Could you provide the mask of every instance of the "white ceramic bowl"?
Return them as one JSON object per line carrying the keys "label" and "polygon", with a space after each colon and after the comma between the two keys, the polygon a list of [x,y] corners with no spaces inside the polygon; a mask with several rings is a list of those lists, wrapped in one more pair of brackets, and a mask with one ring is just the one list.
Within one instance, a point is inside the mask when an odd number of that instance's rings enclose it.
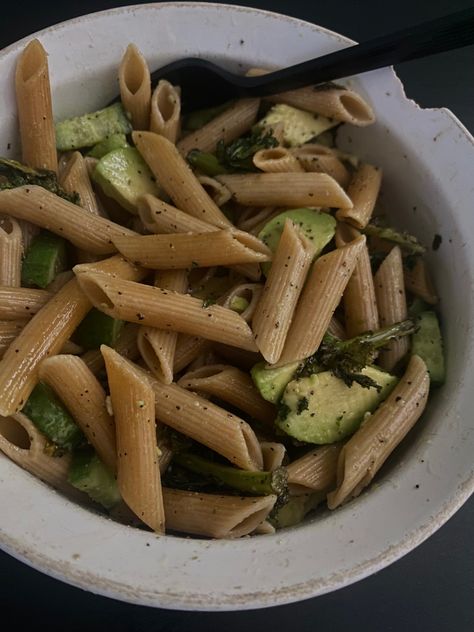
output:
{"label": "white ceramic bowl", "polygon": [[[5,551],[46,573],[87,590],[136,603],[169,608],[217,610],[255,608],[300,600],[339,588],[379,570],[414,548],[444,523],[470,495],[474,487],[474,442],[472,372],[473,332],[474,215],[471,210],[474,191],[474,140],[448,110],[423,110],[407,99],[395,74],[389,69],[369,73],[353,81],[356,88],[369,97],[379,118],[377,124],[367,129],[348,128],[339,135],[342,145],[384,168],[384,200],[395,221],[430,244],[435,232],[443,236],[441,248],[430,256],[442,302],[447,353],[448,381],[433,398],[421,422],[387,464],[374,485],[358,499],[333,513],[324,513],[295,528],[269,535],[232,541],[211,541],[155,535],[119,525],[69,501],[0,456],[0,544]],[[117,92],[116,68],[125,47],[131,41],[137,44],[154,68],[179,56],[196,55],[219,59],[227,65],[287,65],[346,46],[352,42],[325,29],[284,16],[233,6],[184,3],[145,5],[97,13],[55,26],[37,34],[49,53],[55,113],[58,118],[77,114],[101,106]],[[18,144],[12,70],[26,39],[0,52],[0,156],[15,152]]]}

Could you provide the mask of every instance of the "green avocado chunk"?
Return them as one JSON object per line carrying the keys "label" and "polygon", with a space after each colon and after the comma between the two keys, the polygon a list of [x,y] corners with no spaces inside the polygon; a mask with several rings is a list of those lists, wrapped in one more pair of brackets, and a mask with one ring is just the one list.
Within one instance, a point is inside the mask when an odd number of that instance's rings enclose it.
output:
{"label": "green avocado chunk", "polygon": [[102,462],[92,448],[88,447],[74,453],[68,474],[68,479],[69,483],[78,489],[88,494],[91,499],[109,509],[120,502],[121,498],[116,480],[112,473]]}
{"label": "green avocado chunk", "polygon": [[260,126],[271,127],[279,124],[283,124],[283,139],[286,144],[292,146],[297,146],[305,143],[329,129],[337,125],[339,121],[327,118],[321,115],[312,113],[284,104],[278,104],[273,106],[262,120],[257,124]]}
{"label": "green avocado chunk", "polygon": [[349,387],[341,380],[328,371],[318,373],[289,382],[282,397],[278,416],[275,423],[284,432],[300,441],[317,444],[330,444],[346,438],[357,430],[366,413],[373,412],[388,395],[397,383],[398,378],[370,365],[362,370],[363,374],[369,376],[381,387],[379,392],[376,388],[365,388],[356,383]]}
{"label": "green avocado chunk", "polygon": [[[323,249],[331,240],[334,236],[336,227],[336,220],[330,215],[316,209],[306,208],[299,208],[285,211],[274,217],[268,222],[260,232],[258,236],[273,252],[275,252],[281,237],[286,219],[289,218],[298,226],[303,233],[312,243],[315,249],[315,257],[317,257]],[[272,263],[266,263],[262,265],[263,273],[267,275]]]}
{"label": "green avocado chunk", "polygon": [[127,141],[126,135],[122,133],[119,133],[111,135],[111,136],[98,143],[89,151],[87,155],[95,158],[100,159],[108,153],[116,149],[125,148],[130,146]]}
{"label": "green avocado chunk", "polygon": [[251,372],[252,378],[262,397],[266,400],[274,404],[278,403],[288,383],[292,380],[300,362],[290,363],[276,368],[272,368],[264,362],[260,362],[252,367]]}
{"label": "green avocado chunk", "polygon": [[419,327],[412,337],[412,354],[420,356],[426,364],[430,377],[431,382],[436,385],[441,385],[445,380],[445,365],[443,349],[443,342],[438,320],[434,311],[429,310],[421,313],[418,318],[417,323]]}
{"label": "green avocado chunk", "polygon": [[159,190],[155,179],[148,166],[136,148],[129,147],[113,150],[100,159],[93,173],[93,180],[101,187],[105,194],[113,199],[130,212],[136,214],[137,201],[141,196],[146,194],[159,195]]}
{"label": "green avocado chunk", "polygon": [[129,134],[132,130],[131,124],[121,104],[116,103],[106,108],[80,116],[64,120],[56,124],[56,146],[59,151],[68,151],[87,147],[91,147],[107,139],[111,136],[117,134]]}

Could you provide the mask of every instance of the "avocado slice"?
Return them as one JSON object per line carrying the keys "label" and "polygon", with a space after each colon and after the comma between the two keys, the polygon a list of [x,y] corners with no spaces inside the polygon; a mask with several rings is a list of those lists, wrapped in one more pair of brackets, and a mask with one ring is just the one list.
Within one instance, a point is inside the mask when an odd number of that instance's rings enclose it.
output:
{"label": "avocado slice", "polygon": [[108,153],[116,149],[130,147],[125,134],[121,133],[117,133],[110,136],[102,141],[98,143],[89,151],[87,155],[95,158],[100,159]]}
{"label": "avocado slice", "polygon": [[[274,253],[276,250],[287,218],[291,219],[300,229],[303,233],[312,243],[315,249],[315,257],[317,257],[323,249],[331,240],[334,236],[336,227],[336,220],[330,215],[316,209],[306,208],[299,208],[285,211],[274,217],[263,227],[258,236]],[[267,275],[272,263],[264,263],[261,270]]]}
{"label": "avocado slice", "polygon": [[116,103],[106,108],[80,116],[64,120],[56,124],[56,146],[59,151],[66,151],[84,148],[93,146],[105,140],[111,136],[118,133],[129,134],[132,130],[131,124],[121,104]]}
{"label": "avocado slice", "polygon": [[136,148],[128,147],[113,150],[100,159],[93,173],[93,179],[102,189],[105,194],[113,199],[130,212],[136,214],[136,207],[138,199],[145,194],[159,195],[159,189],[154,176]]}
{"label": "avocado slice", "polygon": [[277,104],[272,107],[263,119],[259,121],[258,126],[272,127],[272,125],[283,124],[283,139],[285,143],[290,146],[298,146],[305,143],[329,129],[339,124],[339,121],[316,114],[312,113],[284,104]]}
{"label": "avocado slice", "polygon": [[426,364],[430,377],[431,382],[435,385],[441,385],[445,380],[445,364],[443,348],[443,342],[438,319],[434,311],[430,310],[421,313],[418,318],[417,323],[419,327],[412,337],[412,354],[420,356]]}
{"label": "avocado slice", "polygon": [[264,362],[260,362],[252,367],[251,372],[252,378],[262,397],[266,400],[274,404],[278,403],[288,383],[292,380],[300,362],[290,363],[276,368],[272,368]]}
{"label": "avocado slice", "polygon": [[112,473],[102,462],[92,448],[88,447],[75,452],[68,473],[68,482],[75,487],[89,495],[91,499],[109,509],[121,501],[121,497],[116,480]]}
{"label": "avocado slice", "polygon": [[275,423],[284,432],[300,441],[317,444],[328,444],[342,440],[354,433],[358,428],[366,413],[373,412],[388,395],[397,383],[398,378],[370,365],[361,372],[370,377],[381,387],[379,392],[376,388],[365,388],[354,382],[350,387],[328,370],[289,382],[282,396],[279,413]]}

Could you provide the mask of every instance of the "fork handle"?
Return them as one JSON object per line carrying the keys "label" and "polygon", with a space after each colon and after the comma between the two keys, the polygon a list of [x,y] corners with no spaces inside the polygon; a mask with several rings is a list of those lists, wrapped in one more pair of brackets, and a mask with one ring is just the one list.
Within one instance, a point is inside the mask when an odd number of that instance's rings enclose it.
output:
{"label": "fork handle", "polygon": [[245,89],[254,96],[264,96],[353,75],[402,62],[474,44],[474,7],[441,17],[356,45],[261,76],[245,78]]}

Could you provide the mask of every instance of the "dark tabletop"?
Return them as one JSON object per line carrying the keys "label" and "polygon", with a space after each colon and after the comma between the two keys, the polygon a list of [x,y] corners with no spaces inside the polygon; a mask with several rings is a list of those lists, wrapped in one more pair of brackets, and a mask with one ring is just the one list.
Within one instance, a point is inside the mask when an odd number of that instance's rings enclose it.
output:
{"label": "dark tabletop", "polygon": [[[285,630],[337,632],[348,629],[367,632],[470,632],[474,630],[474,497],[453,518],[425,543],[401,560],[375,575],[354,585],[331,594],[297,604],[264,610],[238,613],[191,613],[157,610],[130,605],[90,594],[63,584],[29,568],[0,552],[0,630],[21,630],[27,624],[34,630],[61,630],[65,632],[107,630],[117,632],[154,631],[206,631],[213,628],[233,632],[264,630]],[[262,0],[254,2],[243,0],[232,4],[244,4],[287,14],[316,23],[360,41],[456,10],[474,6],[474,0],[398,0],[394,3],[381,0]],[[406,64],[396,69],[405,85],[408,96],[429,107],[447,106],[474,134],[474,46]],[[0,48],[46,26],[86,13],[133,3],[98,0],[71,0],[60,3],[36,0],[3,3],[0,24]]]}

